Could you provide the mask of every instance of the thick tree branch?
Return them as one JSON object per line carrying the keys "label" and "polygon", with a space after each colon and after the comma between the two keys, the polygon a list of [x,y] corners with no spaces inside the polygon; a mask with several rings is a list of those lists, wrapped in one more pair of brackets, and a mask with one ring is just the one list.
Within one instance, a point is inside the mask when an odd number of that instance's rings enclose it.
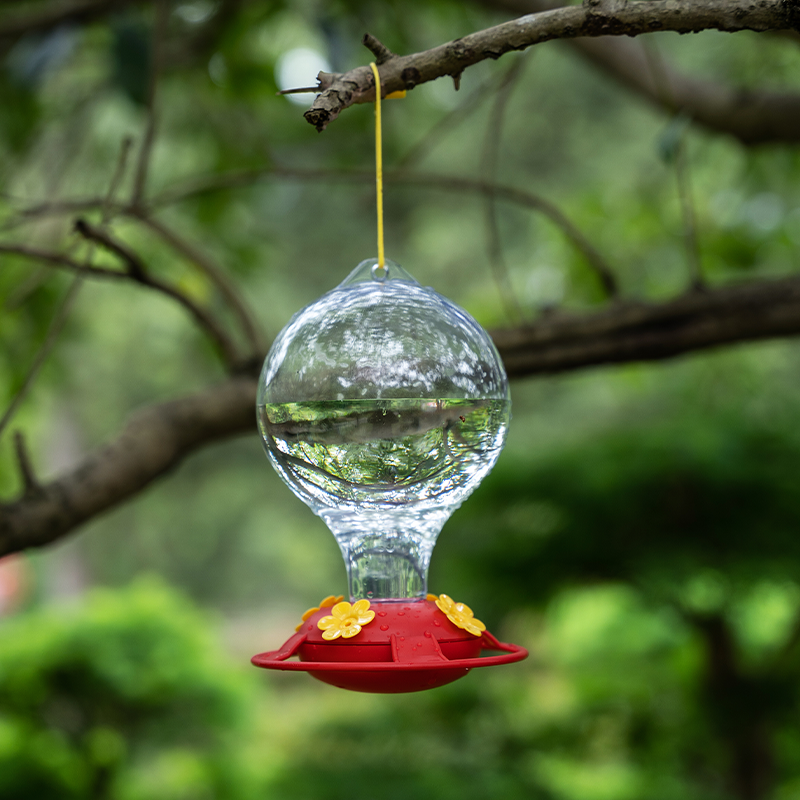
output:
{"label": "thick tree branch", "polygon": [[494,332],[493,336],[510,376],[514,377],[571,370],[601,364],[662,359],[697,350],[729,343],[800,334],[800,278],[793,276],[785,279],[749,283],[702,291],[695,291],[666,303],[620,302],[601,311],[584,315],[562,313],[552,314],[532,325]]}
{"label": "thick tree branch", "polygon": [[[445,76],[457,77],[468,67],[487,59],[496,59],[506,53],[554,39],[573,39],[577,37],[634,36],[655,31],[695,32],[710,29],[732,32],[747,30],[762,31],[800,29],[800,8],[795,0],[681,0],[612,0],[588,0],[581,6],[570,6],[525,16],[412,55],[391,57],[380,68],[382,92],[388,94]],[[320,93],[304,117],[321,132],[345,109],[355,104],[374,101],[374,80],[369,66],[362,66],[341,74],[320,73],[318,77]]]}
{"label": "thick tree branch", "polygon": [[645,53],[636,43],[620,40],[597,39],[576,41],[574,46],[599,67],[650,102],[670,112],[683,110],[690,115],[693,121],[714,132],[731,135],[747,146],[775,143],[795,143],[800,141],[800,94],[788,92],[771,92],[763,89],[753,90],[687,76],[666,64],[662,66],[664,79],[670,90],[668,99],[662,96],[647,65]]}
{"label": "thick tree branch", "polygon": [[[569,45],[600,69],[653,104],[672,113],[682,110],[691,116],[693,121],[715,132],[731,135],[747,146],[769,143],[794,143],[800,141],[800,93],[747,89],[685,75],[662,60],[659,75],[654,75],[646,52],[640,43],[617,37],[570,39]],[[554,0],[484,0],[484,5],[517,14],[530,14],[554,9],[562,5]]]}
{"label": "thick tree branch", "polygon": [[13,502],[0,507],[0,553],[4,554],[45,545],[58,539],[88,520],[119,504],[177,465],[184,457],[201,446],[255,429],[255,379],[240,376],[196,395],[146,408],[132,417],[119,436],[109,444],[88,455],[70,472]]}
{"label": "thick tree branch", "polygon": [[[618,302],[614,307],[590,314],[547,314],[534,324],[492,332],[511,378],[552,373],[603,364],[660,359],[718,345],[775,337],[800,335],[800,276],[779,280],[745,284],[692,293],[666,303]],[[255,432],[254,410],[256,383],[253,377],[235,376],[223,384],[187,398],[151,406],[138,413],[114,441],[85,457],[74,469],[48,483],[40,483],[37,492],[0,506],[0,555],[28,548],[43,546],[71,532],[82,523],[128,499],[201,446],[228,437]]]}

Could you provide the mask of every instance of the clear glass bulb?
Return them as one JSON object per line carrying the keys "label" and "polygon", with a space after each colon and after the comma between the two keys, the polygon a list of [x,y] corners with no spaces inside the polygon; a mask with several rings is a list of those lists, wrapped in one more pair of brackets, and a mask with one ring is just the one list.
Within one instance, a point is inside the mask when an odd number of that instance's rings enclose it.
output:
{"label": "clear glass bulb", "polygon": [[420,285],[398,265],[387,261],[383,270],[372,258],[361,263],[339,286],[296,314],[275,341],[263,367],[258,390],[258,421],[268,458],[291,490],[324,520],[338,542],[346,564],[351,599],[410,598],[426,596],[427,573],[434,544],[446,520],[492,468],[505,441],[510,412],[508,385],[502,362],[489,336],[469,314],[431,289]]}

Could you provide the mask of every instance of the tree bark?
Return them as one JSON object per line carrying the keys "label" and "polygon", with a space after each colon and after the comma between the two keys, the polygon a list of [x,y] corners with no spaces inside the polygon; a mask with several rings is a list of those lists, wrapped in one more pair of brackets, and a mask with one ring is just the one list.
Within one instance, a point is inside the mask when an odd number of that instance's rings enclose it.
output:
{"label": "tree bark", "polygon": [[239,376],[195,395],[144,408],[133,416],[116,439],[86,456],[76,467],[51,482],[43,484],[28,477],[26,493],[14,502],[0,505],[0,555],[49,544],[105,511],[118,505],[173,468],[189,454],[200,447],[219,440],[255,430],[255,378]]}
{"label": "tree bark", "polygon": [[737,285],[711,290],[695,291],[671,301],[659,304],[626,301],[609,305],[601,311],[585,315],[555,314],[532,325],[496,331],[492,334],[511,377],[558,372],[602,364],[662,359],[697,350],[729,343],[800,334],[800,277],[790,278]]}
{"label": "tree bark", "polygon": [[[693,121],[714,132],[731,135],[746,146],[774,143],[795,143],[800,141],[800,93],[747,89],[684,75],[662,59],[655,65],[642,44],[619,37],[573,38],[568,43],[575,51],[623,85],[653,104],[671,113],[682,111],[690,115]],[[485,0],[484,4],[510,13],[523,14],[538,13],[560,7],[554,0]]]}
{"label": "tree bark", "polygon": [[[568,6],[525,16],[463,37],[423,52],[402,56],[387,53],[384,47],[380,51],[371,37],[364,41],[380,54],[380,80],[383,94],[412,89],[417,85],[445,76],[458,80],[466,68],[487,59],[496,59],[507,53],[555,39],[574,39],[580,37],[635,36],[656,31],[694,32],[710,29],[731,32],[746,30],[760,31],[797,30],[800,26],[800,6],[796,0],[702,0],[585,0],[582,6]],[[345,109],[355,104],[375,101],[375,85],[370,67],[362,66],[342,74],[319,73],[320,94],[305,115],[306,120],[321,132]]]}

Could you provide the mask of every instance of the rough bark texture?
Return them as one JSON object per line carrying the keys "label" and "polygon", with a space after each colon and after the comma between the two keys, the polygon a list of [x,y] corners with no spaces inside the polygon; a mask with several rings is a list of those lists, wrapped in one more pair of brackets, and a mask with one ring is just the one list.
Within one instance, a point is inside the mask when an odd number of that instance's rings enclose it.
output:
{"label": "rough bark texture", "polygon": [[[511,378],[558,372],[595,365],[665,358],[708,347],[742,341],[800,334],[800,276],[785,279],[695,292],[666,303],[618,302],[599,312],[584,314],[548,314],[530,325],[492,332]],[[255,432],[255,377],[239,376],[199,394],[153,406],[134,416],[115,440],[88,455],[72,470],[49,483],[37,484],[27,468],[27,490],[19,500],[0,505],[0,555],[50,543],[137,493],[199,447],[224,438]]]}
{"label": "rough bark texture", "polygon": [[[696,122],[712,131],[731,135],[747,146],[769,143],[792,143],[800,141],[800,93],[747,89],[682,74],[662,59],[655,65],[641,43],[618,37],[570,39],[569,46],[612,77],[650,102],[670,112],[685,111]],[[537,13],[557,8],[560,4],[551,0],[486,0],[487,6],[518,14]]]}
{"label": "rough bark texture", "polygon": [[[404,56],[391,56],[380,65],[382,94],[411,89],[420,84],[446,75],[458,79],[466,68],[486,59],[496,59],[506,53],[555,39],[573,39],[578,37],[633,36],[656,31],[694,32],[709,29],[731,32],[746,30],[760,31],[797,30],[800,25],[800,8],[796,0],[648,0],[633,2],[622,0],[588,0],[581,6],[570,6],[528,15],[463,37],[423,52]],[[304,116],[320,132],[350,105],[374,101],[374,79],[368,65],[340,74],[320,73],[318,79],[321,92]]]}
{"label": "rough bark texture", "polygon": [[254,402],[256,381],[253,377],[236,377],[196,395],[148,407],[133,416],[116,439],[86,456],[75,468],[53,481],[45,484],[34,483],[29,477],[26,493],[15,502],[0,505],[0,555],[53,542],[90,519],[119,504],[177,465],[183,458],[199,447],[218,440],[254,430],[255,422]]}
{"label": "rough bark texture", "polygon": [[556,372],[600,364],[661,359],[698,349],[734,342],[797,334],[800,330],[800,278],[792,277],[779,280],[694,292],[663,304],[619,302],[593,314],[553,316],[534,325],[494,333],[494,339],[502,355],[509,375],[516,376]]}

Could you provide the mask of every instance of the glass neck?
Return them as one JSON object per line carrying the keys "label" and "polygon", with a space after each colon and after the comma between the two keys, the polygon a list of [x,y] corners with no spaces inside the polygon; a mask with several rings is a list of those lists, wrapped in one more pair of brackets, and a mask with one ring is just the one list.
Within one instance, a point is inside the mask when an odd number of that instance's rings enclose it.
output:
{"label": "glass neck", "polygon": [[363,511],[359,512],[323,509],[319,513],[333,533],[342,552],[347,572],[351,602],[357,600],[423,598],[427,595],[427,578],[433,547],[444,523],[453,509],[435,508],[423,511],[417,510],[413,513],[394,511],[390,514],[379,511]]}
{"label": "glass neck", "polygon": [[407,542],[387,543],[382,537],[368,536],[347,546],[340,545],[346,563],[351,601],[363,598],[370,599],[413,598],[424,597],[427,592],[427,576],[432,548],[425,552]]}

